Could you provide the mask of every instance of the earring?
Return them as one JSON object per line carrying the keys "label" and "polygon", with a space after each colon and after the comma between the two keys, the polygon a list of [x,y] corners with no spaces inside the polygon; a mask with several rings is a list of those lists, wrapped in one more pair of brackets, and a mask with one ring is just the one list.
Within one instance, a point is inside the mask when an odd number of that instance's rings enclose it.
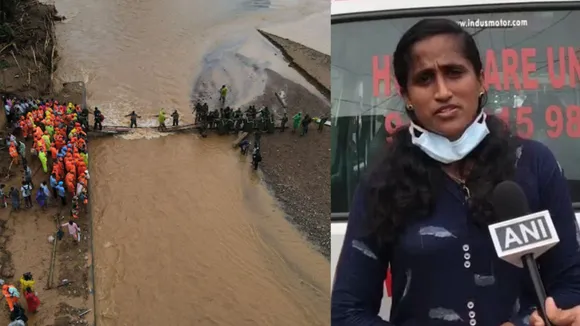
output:
{"label": "earring", "polygon": [[410,111],[412,111],[414,109],[412,104],[408,104],[407,106],[406,104],[406,109]]}
{"label": "earring", "polygon": [[484,91],[481,91],[479,95],[479,97],[483,97],[485,93]]}

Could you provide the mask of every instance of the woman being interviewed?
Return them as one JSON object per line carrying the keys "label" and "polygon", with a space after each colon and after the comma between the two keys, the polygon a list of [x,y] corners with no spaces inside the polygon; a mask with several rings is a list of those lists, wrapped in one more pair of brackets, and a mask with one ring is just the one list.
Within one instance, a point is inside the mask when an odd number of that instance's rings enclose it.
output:
{"label": "woman being interviewed", "polygon": [[[412,26],[401,38],[394,54],[394,69],[411,123],[409,127],[397,131],[369,176],[359,187],[353,201],[345,240],[337,269],[332,298],[332,325],[395,325],[399,326],[476,325],[492,326],[509,325],[544,325],[535,310],[535,295],[526,271],[498,259],[486,226],[498,220],[489,201],[494,187],[503,180],[515,180],[524,190],[532,211],[549,210],[561,242],[539,258],[542,278],[548,294],[547,313],[554,325],[580,326],[580,261],[574,214],[566,180],[555,158],[548,148],[536,141],[520,139],[512,134],[502,121],[483,112],[485,93],[481,58],[473,37],[455,23],[445,19],[425,19]],[[383,293],[383,283],[389,264],[393,275],[393,299],[390,324],[377,316]]]}

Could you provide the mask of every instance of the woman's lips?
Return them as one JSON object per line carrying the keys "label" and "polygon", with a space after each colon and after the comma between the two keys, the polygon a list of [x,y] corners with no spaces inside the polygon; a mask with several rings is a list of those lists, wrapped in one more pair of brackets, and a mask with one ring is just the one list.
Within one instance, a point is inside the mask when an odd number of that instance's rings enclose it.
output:
{"label": "woman's lips", "polygon": [[459,110],[459,106],[449,105],[440,108],[436,110],[435,115],[442,118],[449,118],[454,117]]}

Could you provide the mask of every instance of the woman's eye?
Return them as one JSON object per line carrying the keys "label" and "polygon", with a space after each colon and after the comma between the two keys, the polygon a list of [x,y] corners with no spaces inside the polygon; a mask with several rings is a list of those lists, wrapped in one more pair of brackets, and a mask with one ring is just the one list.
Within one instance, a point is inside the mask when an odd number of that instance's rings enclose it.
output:
{"label": "woman's eye", "polygon": [[457,78],[462,76],[463,72],[462,70],[458,69],[452,69],[447,72],[447,75],[452,78]]}
{"label": "woman's eye", "polygon": [[418,84],[425,84],[429,83],[432,79],[433,77],[431,75],[425,74],[426,75],[422,75],[418,76],[416,80]]}

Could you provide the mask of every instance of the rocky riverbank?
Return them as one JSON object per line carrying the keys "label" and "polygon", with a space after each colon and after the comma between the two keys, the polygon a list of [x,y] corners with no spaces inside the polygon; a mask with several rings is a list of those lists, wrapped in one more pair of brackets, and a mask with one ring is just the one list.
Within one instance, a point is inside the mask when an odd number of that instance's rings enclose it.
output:
{"label": "rocky riverbank", "polygon": [[[308,135],[302,137],[288,130],[263,137],[261,142],[264,160],[262,167],[266,182],[282,205],[288,217],[318,250],[328,258],[330,254],[330,181],[329,176],[331,156],[330,127],[325,127],[319,131],[316,124],[312,124]],[[288,126],[292,124],[292,116],[299,112],[315,117],[330,116],[330,105],[322,96],[310,93],[306,88],[287,79],[268,69],[267,74],[268,81],[264,94],[253,101],[257,106],[264,105],[276,108],[281,106],[275,94],[284,88],[286,91],[287,113],[290,120]],[[330,91],[330,56],[289,40],[260,31],[263,35],[277,47],[291,64],[326,97]],[[282,109],[278,109],[277,115],[281,117]]]}
{"label": "rocky riverbank", "polygon": [[[316,124],[311,124],[309,133],[302,137],[297,133],[292,133],[290,129],[262,137],[261,146],[264,160],[261,166],[266,182],[282,205],[287,216],[318,250],[328,258],[330,254],[330,181],[329,177],[330,159],[330,127],[325,127],[319,132]],[[298,112],[315,117],[326,116],[330,115],[330,106],[320,97],[310,93],[303,87],[288,80],[273,71],[268,71],[268,85],[264,94],[255,100],[256,105],[265,105],[277,103],[275,92],[287,86],[288,115],[290,118]]]}

